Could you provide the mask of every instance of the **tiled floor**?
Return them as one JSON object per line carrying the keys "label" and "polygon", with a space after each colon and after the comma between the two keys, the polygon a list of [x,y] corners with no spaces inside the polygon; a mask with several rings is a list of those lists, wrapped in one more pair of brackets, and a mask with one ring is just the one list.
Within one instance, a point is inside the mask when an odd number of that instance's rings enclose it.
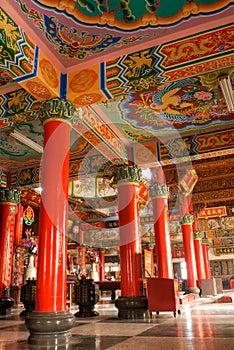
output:
{"label": "tiled floor", "polygon": [[[67,349],[72,350],[120,350],[149,350],[218,350],[222,349],[227,350],[234,350],[234,304],[230,303],[219,303],[217,298],[201,298],[193,302],[182,307],[181,314],[174,317],[173,312],[161,313],[157,315],[153,313],[153,318],[143,321],[127,321],[119,320],[117,316],[117,310],[108,296],[96,305],[95,310],[99,312],[99,316],[84,318],[76,318],[76,325],[72,330],[72,338],[71,343]],[[13,308],[10,314],[4,316],[0,316],[0,350],[12,350],[39,349],[34,347],[29,347],[27,340],[29,334],[25,326],[24,321],[19,315],[22,310],[22,306]],[[71,312],[77,312],[78,306],[71,307]],[[65,350],[65,347],[58,350]]]}

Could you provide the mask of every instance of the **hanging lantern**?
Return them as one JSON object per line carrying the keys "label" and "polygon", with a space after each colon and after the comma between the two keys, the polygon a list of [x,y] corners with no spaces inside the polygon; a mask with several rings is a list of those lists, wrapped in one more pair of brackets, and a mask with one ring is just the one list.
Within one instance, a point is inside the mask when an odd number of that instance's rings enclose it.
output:
{"label": "hanging lantern", "polygon": [[25,210],[23,214],[23,218],[26,225],[32,225],[32,224],[34,221],[34,211],[29,205]]}

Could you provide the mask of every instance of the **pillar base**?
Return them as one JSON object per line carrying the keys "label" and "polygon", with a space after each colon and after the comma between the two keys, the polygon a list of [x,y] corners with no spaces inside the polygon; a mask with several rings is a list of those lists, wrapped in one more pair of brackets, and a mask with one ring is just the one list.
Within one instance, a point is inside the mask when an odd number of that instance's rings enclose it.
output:
{"label": "pillar base", "polygon": [[200,294],[200,289],[196,287],[189,287],[191,288],[187,287],[186,286],[185,293],[187,294],[192,293],[196,294]]}
{"label": "pillar base", "polygon": [[10,297],[4,298],[5,297],[1,297],[0,300],[0,315],[5,315],[9,312],[11,308],[14,304],[14,299]]}
{"label": "pillar base", "polygon": [[148,307],[148,301],[146,297],[144,296],[124,296],[120,297],[117,297],[119,298],[115,301],[115,305],[118,310],[118,317],[122,319],[144,319],[149,318]]}
{"label": "pillar base", "polygon": [[39,312],[33,311],[31,315],[27,317],[25,323],[30,332],[30,335],[28,339],[28,344],[45,347],[54,347],[61,346],[65,349],[64,345],[68,345],[71,335],[70,330],[74,327],[75,323],[75,319],[73,315],[69,311],[55,312]]}

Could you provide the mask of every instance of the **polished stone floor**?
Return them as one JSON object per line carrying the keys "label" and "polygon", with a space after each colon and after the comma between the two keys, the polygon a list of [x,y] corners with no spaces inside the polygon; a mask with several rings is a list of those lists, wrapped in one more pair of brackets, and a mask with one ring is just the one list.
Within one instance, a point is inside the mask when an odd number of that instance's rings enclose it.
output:
{"label": "polished stone floor", "polygon": [[[154,313],[151,319],[139,321],[127,321],[119,320],[117,316],[117,310],[107,293],[96,305],[95,310],[99,312],[99,316],[84,318],[76,318],[76,325],[72,330],[72,338],[68,350],[147,350],[221,350],[234,350],[234,303],[220,303],[218,297],[204,298],[200,298],[192,302],[181,307],[181,314],[174,317],[173,312],[163,312],[158,315]],[[13,350],[38,349],[27,344],[27,340],[29,333],[24,323],[24,319],[18,315],[23,310],[23,306],[12,307],[11,313],[5,316],[0,316],[0,350]],[[78,306],[73,306],[70,311],[74,313],[78,311]]]}

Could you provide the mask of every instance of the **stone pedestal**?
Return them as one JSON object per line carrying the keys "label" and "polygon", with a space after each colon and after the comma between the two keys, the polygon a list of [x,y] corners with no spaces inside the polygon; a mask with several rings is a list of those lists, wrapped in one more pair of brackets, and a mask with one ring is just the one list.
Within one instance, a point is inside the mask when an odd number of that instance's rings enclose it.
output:
{"label": "stone pedestal", "polygon": [[27,327],[30,331],[30,335],[28,339],[28,343],[41,348],[60,349],[67,349],[68,344],[71,338],[70,330],[74,325],[75,323],[73,315],[68,311],[56,312],[39,312],[33,311],[29,318],[28,316],[25,322]]}
{"label": "stone pedestal", "polygon": [[202,279],[201,282],[201,294],[204,298],[205,297],[209,295],[216,296],[217,294],[216,282],[214,278],[209,278],[211,279]]}
{"label": "stone pedestal", "polygon": [[222,279],[220,278],[212,278],[208,279],[202,279],[201,282],[201,294],[204,298],[205,297],[209,295],[216,296],[217,294],[221,294],[223,292],[222,283]]}
{"label": "stone pedestal", "polygon": [[215,278],[216,284],[217,294],[222,294],[223,292],[223,287],[222,278]]}
{"label": "stone pedestal", "polygon": [[121,319],[127,319],[131,320],[138,319],[147,319],[149,318],[148,307],[148,302],[146,297],[144,296],[125,296],[121,297],[117,297],[119,298],[115,301],[115,306],[117,307],[118,311],[118,317]]}

